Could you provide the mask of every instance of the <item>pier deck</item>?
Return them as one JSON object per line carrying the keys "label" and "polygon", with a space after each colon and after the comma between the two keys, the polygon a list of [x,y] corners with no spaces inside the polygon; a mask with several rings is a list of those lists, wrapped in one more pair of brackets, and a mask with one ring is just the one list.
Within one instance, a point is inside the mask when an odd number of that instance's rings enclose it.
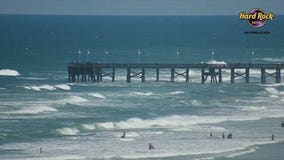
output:
{"label": "pier deck", "polygon": [[[116,69],[126,69],[126,82],[130,83],[132,77],[136,77],[141,78],[141,82],[145,82],[145,69],[156,69],[156,81],[159,81],[160,69],[170,69],[170,81],[173,82],[175,81],[175,77],[179,76],[183,76],[186,82],[189,82],[189,69],[200,69],[201,73],[201,83],[205,83],[208,77],[210,77],[210,83],[222,83],[222,69],[230,69],[231,73],[231,83],[234,83],[236,77],[240,77],[244,78],[246,83],[249,83],[250,75],[250,69],[260,69],[261,73],[260,75],[261,79],[261,83],[266,83],[266,77],[270,76],[274,78],[276,83],[281,83],[281,71],[284,67],[283,63],[279,64],[245,63],[214,64],[203,63],[193,64],[167,64],[145,63],[95,63],[88,62],[84,63],[74,62],[68,64],[68,82],[88,82],[86,81],[94,82],[101,82],[103,79],[103,77],[111,77],[114,82]],[[235,72],[236,69],[244,69],[244,73]],[[185,69],[183,73],[176,72],[176,69]],[[266,72],[266,69],[275,70],[275,72],[271,73]],[[131,69],[141,69],[141,72],[135,72]],[[108,72],[104,71],[106,68]]]}

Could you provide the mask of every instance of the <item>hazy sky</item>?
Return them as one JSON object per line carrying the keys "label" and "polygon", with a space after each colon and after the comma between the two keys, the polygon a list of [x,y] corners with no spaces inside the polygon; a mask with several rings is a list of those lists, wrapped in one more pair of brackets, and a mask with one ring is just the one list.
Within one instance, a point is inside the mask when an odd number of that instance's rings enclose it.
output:
{"label": "hazy sky", "polygon": [[284,0],[0,0],[0,14],[51,14],[86,15],[228,15],[237,14],[242,11],[248,11],[254,8],[263,8],[267,12],[271,11],[275,14],[284,14]]}

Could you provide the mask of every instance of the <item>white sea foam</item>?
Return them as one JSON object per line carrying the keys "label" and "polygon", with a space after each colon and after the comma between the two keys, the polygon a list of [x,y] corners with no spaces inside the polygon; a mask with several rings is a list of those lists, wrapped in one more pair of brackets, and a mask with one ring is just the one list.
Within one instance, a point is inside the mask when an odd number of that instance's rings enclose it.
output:
{"label": "white sea foam", "polygon": [[88,95],[98,98],[104,99],[107,98],[103,95],[98,93],[92,93],[88,94]]}
{"label": "white sea foam", "polygon": [[95,130],[96,128],[95,124],[83,124],[81,125],[82,129],[87,130]]}
{"label": "white sea foam", "polygon": [[192,105],[197,106],[201,106],[202,104],[202,103],[196,100],[192,100],[190,101]]}
{"label": "white sea foam", "polygon": [[169,93],[172,95],[184,94],[184,92],[182,91],[174,91]]}
{"label": "white sea foam", "polygon": [[250,150],[245,150],[240,152],[234,153],[227,156],[224,156],[230,158],[231,158],[242,155],[255,152],[256,150],[253,148],[248,149]]}
{"label": "white sea foam", "polygon": [[10,69],[1,69],[0,72],[0,76],[19,76],[20,75],[18,71]]}
{"label": "white sea foam", "polygon": [[45,84],[47,85],[33,86],[21,86],[24,88],[30,90],[40,91],[43,90],[47,90],[51,91],[56,90],[56,88],[50,85]]}
{"label": "white sea foam", "polygon": [[[20,158],[20,160],[82,160],[87,158],[83,156],[73,155],[67,154],[69,155],[59,155],[61,156],[50,155],[46,157],[34,157],[24,158]],[[19,158],[14,158],[16,159],[9,159],[12,160],[19,160]]]}
{"label": "white sea foam", "polygon": [[283,62],[284,60],[283,56],[282,58],[276,58],[268,57],[264,57],[266,58],[262,58],[261,60],[269,62]]}
{"label": "white sea foam", "polygon": [[44,112],[54,112],[58,111],[57,109],[47,106],[41,105],[37,106],[35,105],[33,106],[24,108],[19,110],[7,112],[5,113],[14,114],[36,114]]}
{"label": "white sea foam", "polygon": [[222,61],[211,60],[205,63],[209,64],[213,64],[226,65],[226,62]]}
{"label": "white sea foam", "polygon": [[66,128],[56,129],[56,132],[62,135],[76,135],[80,132],[77,128],[73,127],[75,128]]}
{"label": "white sea foam", "polygon": [[38,87],[41,89],[50,90],[50,91],[55,90],[57,89],[50,85],[42,85]]}
{"label": "white sea foam", "polygon": [[276,95],[279,94],[279,91],[276,89],[272,87],[268,87],[264,89],[268,92],[268,93]]}
{"label": "white sea foam", "polygon": [[71,90],[71,87],[69,85],[63,84],[58,84],[60,85],[55,85],[54,87],[64,90]]}
{"label": "white sea foam", "polygon": [[88,100],[79,96],[69,96],[69,97],[60,101],[60,102],[72,104],[79,104],[83,102],[87,102]]}
{"label": "white sea foam", "polygon": [[48,78],[32,77],[17,77],[18,79],[31,80],[47,80]]}
{"label": "white sea foam", "polygon": [[264,106],[257,106],[259,107],[253,106],[245,106],[241,108],[243,109],[241,110],[248,111],[255,111],[266,110],[266,107]]}
{"label": "white sea foam", "polygon": [[121,141],[126,141],[124,142],[133,141],[136,139],[132,138],[120,138]]}
{"label": "white sea foam", "polygon": [[140,135],[136,132],[127,132],[126,135],[126,137],[138,137]]}
{"label": "white sea foam", "polygon": [[161,117],[153,119],[148,119],[144,120],[139,118],[131,118],[126,121],[115,122],[111,122],[97,123],[97,124],[100,128],[109,129],[125,129],[144,128],[158,127],[165,128],[170,128],[180,126],[187,126],[199,124],[211,123],[215,123],[227,120],[224,118],[209,117],[191,116],[182,116],[175,115],[171,116]]}
{"label": "white sea foam", "polygon": [[134,94],[142,96],[150,96],[154,93],[150,92],[133,92]]}

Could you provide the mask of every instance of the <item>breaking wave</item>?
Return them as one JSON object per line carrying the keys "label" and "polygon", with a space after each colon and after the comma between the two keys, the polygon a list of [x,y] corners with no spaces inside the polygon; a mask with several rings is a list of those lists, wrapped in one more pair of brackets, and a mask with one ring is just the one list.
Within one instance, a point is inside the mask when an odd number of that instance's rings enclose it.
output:
{"label": "breaking wave", "polygon": [[76,128],[75,127],[73,128],[66,128],[56,129],[56,132],[60,134],[61,135],[75,135],[79,134],[80,131]]}
{"label": "breaking wave", "polygon": [[87,102],[88,100],[79,96],[71,96],[67,98],[60,101],[60,102],[72,104],[79,104],[83,102]]}
{"label": "breaking wave", "polygon": [[57,89],[56,88],[50,85],[49,85],[45,84],[47,85],[33,86],[23,86],[25,89],[37,91],[46,90],[52,91]]}
{"label": "breaking wave", "polygon": [[63,84],[58,84],[60,85],[55,85],[54,87],[64,90],[71,90],[71,87],[69,85]]}
{"label": "breaking wave", "polygon": [[88,95],[98,98],[104,99],[107,98],[103,95],[98,93],[92,93],[88,94]]}
{"label": "breaking wave", "polygon": [[1,69],[0,72],[0,76],[19,76],[20,75],[18,71],[17,70],[7,69]]}
{"label": "breaking wave", "polygon": [[142,96],[150,96],[154,93],[150,92],[133,92],[134,94]]}
{"label": "breaking wave", "polygon": [[57,109],[50,107],[42,105],[40,106],[35,106],[29,107],[14,111],[8,112],[5,113],[14,114],[36,114],[44,112],[54,112],[58,111]]}
{"label": "breaking wave", "polygon": [[170,92],[171,96],[172,95],[184,94],[184,92],[182,91],[173,91],[175,92]]}
{"label": "breaking wave", "polygon": [[24,88],[30,90],[38,91],[45,90],[52,91],[57,89],[58,87],[58,89],[67,90],[71,90],[71,87],[70,86],[65,84],[61,84],[53,86],[46,84],[45,85],[41,85],[27,86],[21,86]]}

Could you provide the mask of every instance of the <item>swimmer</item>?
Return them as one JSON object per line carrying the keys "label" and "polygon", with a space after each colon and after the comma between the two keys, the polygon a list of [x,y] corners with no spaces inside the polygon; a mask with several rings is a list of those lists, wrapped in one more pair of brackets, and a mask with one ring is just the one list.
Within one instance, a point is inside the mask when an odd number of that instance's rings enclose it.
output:
{"label": "swimmer", "polygon": [[149,149],[150,150],[154,150],[155,149],[153,145],[150,143],[149,144],[148,150]]}
{"label": "swimmer", "polygon": [[119,138],[125,138],[126,137],[125,132],[126,131],[124,131],[122,136]]}
{"label": "swimmer", "polygon": [[213,134],[212,136],[212,132],[210,132],[209,137],[212,138]]}

